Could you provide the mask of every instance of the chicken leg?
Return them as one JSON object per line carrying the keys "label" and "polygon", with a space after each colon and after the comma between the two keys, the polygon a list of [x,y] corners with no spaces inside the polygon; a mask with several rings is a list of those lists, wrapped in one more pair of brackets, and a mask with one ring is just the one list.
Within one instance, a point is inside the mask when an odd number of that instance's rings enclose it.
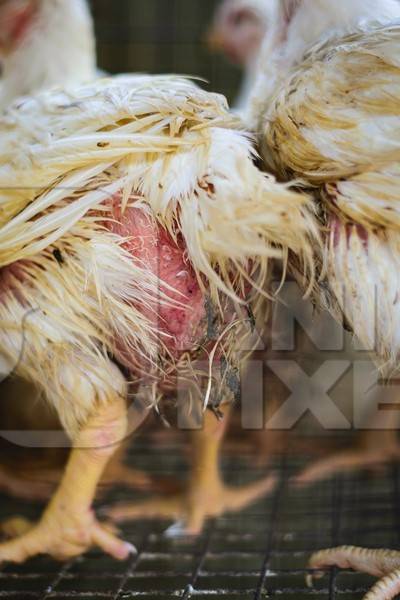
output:
{"label": "chicken leg", "polygon": [[192,466],[189,483],[185,492],[168,498],[159,498],[135,504],[130,503],[117,505],[105,512],[114,522],[120,522],[131,519],[146,518],[174,518],[183,523],[182,532],[191,535],[196,535],[200,533],[207,518],[215,518],[226,512],[233,512],[238,511],[255,501],[273,489],[275,484],[275,478],[271,475],[257,482],[236,489],[226,487],[222,481],[218,463],[218,457],[228,420],[227,416],[228,410],[226,406],[222,408],[225,413],[224,418],[219,419],[210,411],[205,411],[203,428],[192,433]]}
{"label": "chicken leg", "polygon": [[105,526],[98,522],[92,510],[91,505],[95,495],[97,486],[105,468],[126,431],[126,409],[124,400],[117,396],[106,405],[97,408],[97,414],[91,417],[74,438],[74,446],[61,483],[38,524],[29,529],[22,535],[10,541],[0,545],[0,560],[20,563],[33,556],[40,554],[47,554],[57,559],[64,560],[80,555],[91,547],[96,546],[117,559],[125,560],[134,550],[133,546],[119,539]]}
{"label": "chicken leg", "polygon": [[[37,449],[18,449],[12,443],[1,439],[0,454],[2,458],[0,466],[0,492],[26,501],[48,501],[61,479],[68,457],[68,449]],[[42,393],[31,383],[20,378],[14,377],[0,383],[0,418],[1,428],[7,431],[62,431],[62,426],[56,413],[42,397]],[[124,443],[111,459],[105,470],[97,493],[101,494],[115,484],[137,489],[158,492],[170,491],[169,481],[153,481],[151,477],[144,472],[132,469],[123,463],[126,450]]]}
{"label": "chicken leg", "polygon": [[[318,570],[336,566],[340,568],[356,570],[373,576],[382,577],[369,592],[365,595],[363,600],[389,600],[397,596],[400,592],[400,552],[387,550],[371,550],[350,546],[345,546],[337,548],[321,551],[313,555],[310,561],[310,568]],[[319,574],[309,577],[309,583],[312,583],[313,577],[319,577],[322,575]]]}

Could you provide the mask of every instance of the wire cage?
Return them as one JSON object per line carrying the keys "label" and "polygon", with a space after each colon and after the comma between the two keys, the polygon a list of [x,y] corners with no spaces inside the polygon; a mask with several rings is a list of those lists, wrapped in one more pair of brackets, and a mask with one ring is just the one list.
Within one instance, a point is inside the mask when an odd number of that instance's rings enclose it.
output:
{"label": "wire cage", "polygon": [[[22,565],[3,565],[0,569],[0,599],[29,600],[103,599],[124,600],[142,598],[150,600],[189,599],[259,600],[274,597],[296,600],[308,598],[349,600],[363,596],[374,580],[367,576],[332,569],[310,589],[306,586],[307,562],[312,551],[342,544],[364,545],[370,547],[400,547],[400,483],[398,466],[389,465],[373,476],[361,472],[336,477],[303,489],[292,489],[290,476],[307,462],[307,457],[282,459],[274,467],[279,477],[279,484],[272,495],[237,515],[225,515],[208,523],[202,535],[196,538],[171,538],[165,534],[170,522],[144,521],[123,524],[123,537],[136,545],[139,554],[121,564],[96,551],[62,565],[41,556]],[[92,0],[98,46],[99,66],[107,72],[181,73],[203,78],[208,89],[224,93],[231,101],[236,96],[241,76],[240,71],[222,58],[209,53],[204,43],[204,36],[218,0]],[[138,440],[131,450],[128,463],[149,473],[184,477],[186,468],[181,446],[174,443],[161,448]],[[223,456],[224,476],[233,486],[266,474],[254,466],[254,456]],[[17,513],[34,519],[40,515],[41,507],[0,496],[0,521]],[[132,493],[121,489],[109,492],[108,502],[133,499]]]}
{"label": "wire cage", "polygon": [[233,100],[237,92],[241,77],[240,69],[231,65],[222,57],[209,53],[205,41],[207,29],[219,0],[112,0],[92,0],[92,8],[95,19],[99,61],[100,67],[109,73],[134,72],[183,74],[202,78],[207,89],[225,94],[229,100]]}
{"label": "wire cage", "polygon": [[[172,538],[165,534],[169,522],[140,521],[123,525],[123,536],[137,546],[138,554],[126,562],[119,563],[95,551],[62,565],[43,557],[34,559],[23,565],[6,565],[0,571],[0,597],[21,600],[37,599],[78,600],[101,599],[126,600],[136,598],[164,600],[174,598],[204,600],[215,598],[227,600],[256,600],[273,597],[301,600],[307,598],[347,600],[361,597],[373,583],[373,577],[332,569],[321,579],[316,580],[313,590],[306,585],[307,563],[310,553],[321,548],[345,543],[373,547],[385,545],[396,547],[400,541],[399,513],[400,489],[399,472],[397,466],[389,466],[373,477],[363,473],[338,477],[302,490],[293,490],[288,480],[304,461],[297,459],[289,462],[283,461],[275,465],[281,481],[273,495],[238,515],[228,515],[209,522],[199,538]],[[138,443],[134,449],[135,465],[155,473],[182,475],[183,468],[182,448],[175,446],[159,449]],[[260,470],[249,468],[248,458],[227,457],[224,462],[225,478],[237,484],[260,475]],[[15,513],[16,503],[2,497],[0,518]],[[109,499],[113,502],[132,497],[125,490],[112,491]],[[37,516],[37,509],[22,503],[16,508],[33,517]]]}

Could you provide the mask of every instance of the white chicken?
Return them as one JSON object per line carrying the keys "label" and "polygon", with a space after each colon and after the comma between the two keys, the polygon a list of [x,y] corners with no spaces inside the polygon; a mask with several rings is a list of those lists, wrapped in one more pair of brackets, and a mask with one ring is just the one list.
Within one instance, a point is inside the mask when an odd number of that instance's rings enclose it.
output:
{"label": "white chicken", "polygon": [[64,85],[85,83],[96,77],[96,52],[92,18],[86,0],[1,0],[0,5],[0,58],[2,66],[2,76],[0,82],[0,108],[5,108],[15,98],[60,84]]}
{"label": "white chicken", "polygon": [[[92,80],[99,75],[97,70],[93,21],[86,0],[3,0],[0,4],[0,55],[2,62],[2,77],[0,81],[0,109],[4,109],[14,98],[58,85],[73,85]],[[23,472],[18,468],[4,464],[0,465],[0,485],[3,490],[17,496],[42,499],[48,497],[60,475],[58,468],[52,469],[37,461],[29,465]],[[126,485],[138,486],[147,488],[152,485],[151,479],[142,473],[129,470],[117,456],[109,466],[105,475],[107,481],[121,481]],[[20,421],[23,402],[29,395],[33,400],[36,390],[13,380],[2,391],[7,397],[7,417],[11,408]],[[44,410],[40,415],[36,407],[35,414],[45,423],[49,418]],[[58,424],[53,418],[49,425],[56,429]],[[30,428],[25,417],[25,427]],[[55,463],[59,462],[61,456],[57,456]],[[47,462],[50,453],[46,453]]]}
{"label": "white chicken", "polygon": [[[133,409],[138,410],[140,394],[157,403],[161,394],[187,382],[189,398],[196,399],[190,390],[201,387],[195,359],[208,352],[205,395],[198,394],[197,401],[218,402],[229,366],[240,362],[240,341],[250,333],[243,307],[254,302],[254,311],[260,314],[263,302],[257,298],[268,277],[268,262],[271,257],[286,259],[290,250],[312,271],[312,244],[318,239],[308,199],[260,172],[253,163],[254,153],[248,138],[228,113],[223,98],[204,92],[186,80],[169,77],[124,77],[98,81],[76,90],[47,92],[12,105],[0,121],[0,322],[0,354],[4,367],[16,366],[17,373],[42,387],[72,439],[74,447],[62,482],[40,522],[16,540],[0,545],[0,560],[20,561],[40,552],[67,559],[95,544],[121,560],[133,550],[97,521],[90,508],[99,478],[127,429],[126,393],[127,382],[110,357],[123,364],[138,387]],[[221,427],[213,416],[211,426],[199,434],[199,461],[215,461]],[[218,473],[197,466],[197,499],[208,497],[220,484]],[[208,507],[193,503],[189,522],[195,530],[201,525]],[[224,358],[218,384],[212,367]],[[270,480],[257,485],[265,490]]]}
{"label": "white chicken", "polygon": [[[8,0],[1,4],[0,19],[5,65],[5,76],[2,83],[3,108],[16,94],[26,93],[65,82],[69,86],[98,77],[94,52],[95,48],[91,16],[85,0],[26,0],[22,1]],[[59,470],[60,452],[55,456],[54,469],[44,468],[42,463],[31,463],[23,472],[6,464],[0,465],[0,484],[3,489],[16,495],[31,498],[47,498],[61,476]],[[164,491],[175,489],[177,485],[167,479],[151,478],[144,473],[134,471],[125,466],[120,455],[124,452],[121,447],[121,452],[115,455],[105,471],[101,485],[120,483],[135,487]],[[207,500],[213,511],[223,510],[219,502],[237,505],[249,502],[265,489],[265,484],[258,484],[236,491],[222,490],[219,499],[207,495]],[[167,513],[173,515],[186,513],[186,494],[168,499],[161,498],[150,503],[146,501],[146,512],[159,516]],[[45,418],[45,411],[23,409],[23,416],[21,405],[14,396],[9,402],[19,422],[30,414],[28,429],[34,427],[36,422]],[[220,434],[212,438],[211,449],[204,443],[204,461],[210,474],[218,472],[214,439],[222,440],[226,419],[223,425],[219,426]],[[202,432],[197,432],[193,434],[195,455],[198,447],[202,447],[197,438],[202,439]],[[128,517],[133,511],[142,513],[144,507],[130,505],[126,508]],[[125,509],[121,505],[113,516],[122,516]],[[14,524],[7,523],[5,528],[8,533],[14,529]],[[3,405],[9,420],[11,410]],[[201,504],[201,499],[195,498],[193,504]],[[32,388],[29,396],[34,397],[36,389]],[[15,382],[14,393],[21,389]],[[51,428],[55,429],[59,427],[56,420]],[[48,452],[44,457],[48,462],[50,457]],[[23,400],[27,397],[25,385]],[[215,429],[214,420],[209,427]],[[198,462],[204,462],[199,456]],[[22,527],[19,521],[18,530]],[[267,479],[267,489],[270,483]]]}
{"label": "white chicken", "polygon": [[[0,5],[0,35],[4,61],[4,76],[0,93],[3,99],[0,104],[3,108],[16,96],[58,84],[74,85],[87,80],[93,80],[99,75],[96,70],[95,47],[91,15],[85,0],[4,0]],[[6,490],[18,495],[41,498],[48,497],[49,491],[59,479],[59,470],[38,469],[31,466],[22,473],[17,469],[0,465],[0,485]],[[101,484],[118,482],[140,488],[166,490],[176,487],[173,483],[159,478],[155,481],[143,473],[127,469],[117,454],[107,468]],[[195,505],[208,504],[215,513],[223,510],[227,501],[227,508],[249,502],[270,486],[271,480],[267,478],[266,487],[264,482],[238,490],[216,490],[214,499],[209,492],[204,502],[199,498],[192,499]],[[217,427],[219,434],[212,437],[210,447],[203,441],[203,432],[193,432],[195,456],[199,453],[198,448],[203,448],[203,457],[196,458],[197,462],[207,464],[207,481],[216,480],[218,472],[216,439],[221,443],[227,419]],[[162,498],[145,504],[146,512],[159,516],[167,511],[168,515],[186,514],[186,494],[168,499]],[[113,514],[114,518],[135,514],[142,514],[144,506],[119,507]],[[215,422],[207,416],[206,421],[211,420],[210,429],[215,430]],[[43,420],[43,414],[36,409],[35,417]],[[197,471],[193,476],[197,481],[200,475]],[[14,529],[7,522],[6,531]],[[200,522],[194,527],[192,522],[192,528],[200,529]],[[29,478],[29,490],[26,484]]]}
{"label": "white chicken", "polygon": [[[252,91],[244,116],[247,123],[251,123],[254,129],[258,129],[264,122],[270,106],[270,102],[276,91],[280,82],[284,82],[293,67],[301,61],[305,54],[314,44],[338,38],[359,31],[369,31],[373,25],[384,25],[399,18],[400,6],[398,0],[354,0],[350,3],[342,1],[333,3],[328,0],[263,0],[269,8],[269,24],[258,59],[256,82]],[[310,17],[313,24],[310,28]]]}
{"label": "white chicken", "polygon": [[[398,277],[400,254],[398,225],[400,110],[400,27],[400,3],[391,0],[339,2],[334,4],[327,0],[283,0],[277,8],[277,18],[271,34],[266,36],[260,59],[260,74],[246,113],[249,120],[259,131],[265,160],[284,178],[300,177],[312,188],[321,207],[321,218],[327,231],[325,251],[319,260],[327,267],[327,277],[334,312],[342,314],[367,349],[374,348],[378,364],[385,375],[390,376],[398,368],[400,349],[398,333],[400,281]],[[365,597],[369,600],[381,600],[394,597],[400,590],[400,554],[388,551],[370,551],[349,547],[319,553],[311,559],[311,566],[317,569],[332,565],[362,570],[383,578]]]}

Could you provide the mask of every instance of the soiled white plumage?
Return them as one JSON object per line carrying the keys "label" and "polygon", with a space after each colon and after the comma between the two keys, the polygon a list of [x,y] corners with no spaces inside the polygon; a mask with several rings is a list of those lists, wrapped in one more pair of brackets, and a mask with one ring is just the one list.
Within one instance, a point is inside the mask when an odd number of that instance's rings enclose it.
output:
{"label": "soiled white plumage", "polygon": [[[0,267],[0,289],[1,353],[17,367],[17,371],[40,384],[57,408],[66,427],[72,433],[91,411],[91,394],[82,395],[71,403],[69,389],[62,384],[65,366],[78,359],[79,369],[90,374],[90,382],[102,398],[110,397],[114,380],[109,355],[124,356],[128,347],[134,356],[132,367],[159,376],[180,358],[165,350],[168,340],[161,339],[151,316],[155,304],[179,306],[179,297],[170,298],[168,284],[161,281],[139,259],[133,260],[125,244],[127,240],[103,225],[110,215],[109,199],[115,196],[122,211],[139,207],[157,227],[161,226],[176,243],[183,239],[188,260],[205,292],[222,311],[229,297],[238,306],[247,286],[258,288],[266,283],[269,257],[286,259],[289,249],[300,256],[307,268],[312,258],[310,238],[316,234],[307,199],[259,172],[253,163],[254,152],[248,136],[236,128],[222,97],[204,92],[187,80],[169,77],[125,77],[100,81],[72,92],[52,91],[21,101],[10,108],[0,122],[0,186]],[[26,338],[23,359],[19,358],[22,330]],[[62,264],[55,258],[54,251],[62,253]],[[160,363],[160,352],[166,352],[165,361]]]}
{"label": "soiled white plumage", "polygon": [[[374,285],[376,289],[379,327],[375,346],[382,365],[392,369],[397,367],[400,347],[397,324],[399,318],[397,270],[398,260],[400,156],[400,66],[399,62],[400,27],[395,25],[376,29],[368,33],[360,33],[314,48],[281,88],[277,92],[270,105],[271,120],[265,124],[265,154],[285,177],[301,177],[320,188],[322,203],[328,214],[335,215],[335,232],[326,248],[329,267],[329,279],[336,291],[343,285],[349,289],[347,295],[356,309],[346,316],[357,334],[370,348],[375,308],[365,300],[375,295]],[[354,315],[362,313],[363,319],[354,320]]]}
{"label": "soiled white plumage", "polygon": [[95,43],[92,19],[86,0],[6,0],[0,8],[0,46],[3,37],[8,38],[13,25],[13,21],[17,21],[16,10],[27,11],[27,22],[23,32],[17,40],[8,40],[8,46],[1,57],[2,67],[2,74],[0,82],[0,108],[5,108],[17,97],[62,84],[66,86],[88,82],[97,76]]}
{"label": "soiled white plumage", "polygon": [[384,25],[400,18],[400,3],[396,0],[338,0],[334,3],[330,0],[264,0],[274,18],[270,22],[260,53],[257,66],[258,74],[248,104],[243,111],[247,123],[256,129],[262,124],[272,98],[277,88],[284,83],[292,68],[302,62],[307,51],[314,45],[323,42],[334,41],[358,31],[367,32],[380,25]]}

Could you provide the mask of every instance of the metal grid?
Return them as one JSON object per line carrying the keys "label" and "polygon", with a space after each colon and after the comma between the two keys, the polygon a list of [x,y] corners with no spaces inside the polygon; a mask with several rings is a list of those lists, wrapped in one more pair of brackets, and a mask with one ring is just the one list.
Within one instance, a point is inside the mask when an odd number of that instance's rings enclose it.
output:
{"label": "metal grid", "polygon": [[187,74],[204,78],[209,84],[205,84],[207,89],[223,93],[231,100],[235,98],[241,77],[240,70],[227,62],[223,57],[212,54],[206,49],[205,35],[216,6],[220,0],[91,0],[92,8],[95,19],[99,61],[100,67],[110,73],[130,72],[169,73]]}
{"label": "metal grid", "polygon": [[[164,532],[170,523],[139,522],[127,524],[123,529],[124,537],[138,546],[139,554],[125,563],[118,563],[97,552],[61,565],[46,558],[37,558],[21,566],[7,565],[0,572],[0,598],[24,600],[34,599],[83,600],[107,598],[117,600],[136,598],[162,600],[175,598],[205,600],[211,597],[229,600],[256,600],[277,596],[281,599],[324,598],[346,600],[361,598],[374,579],[362,575],[332,570],[310,590],[305,585],[306,564],[310,553],[320,548],[345,543],[370,546],[398,548],[400,543],[399,510],[399,472],[397,467],[388,467],[373,478],[364,474],[340,477],[299,491],[288,487],[288,477],[302,465],[298,461],[275,465],[280,475],[280,484],[273,496],[238,515],[225,516],[208,524],[202,536],[195,538],[169,539]],[[135,446],[135,465],[155,473],[182,475],[182,448],[176,447],[165,449]],[[226,478],[237,484],[261,475],[260,471],[255,469],[249,474],[249,457],[235,458],[226,459],[224,467]],[[0,517],[4,518],[17,511],[35,516],[37,509],[3,499]],[[112,500],[131,498],[133,493],[121,490],[112,494]]]}

